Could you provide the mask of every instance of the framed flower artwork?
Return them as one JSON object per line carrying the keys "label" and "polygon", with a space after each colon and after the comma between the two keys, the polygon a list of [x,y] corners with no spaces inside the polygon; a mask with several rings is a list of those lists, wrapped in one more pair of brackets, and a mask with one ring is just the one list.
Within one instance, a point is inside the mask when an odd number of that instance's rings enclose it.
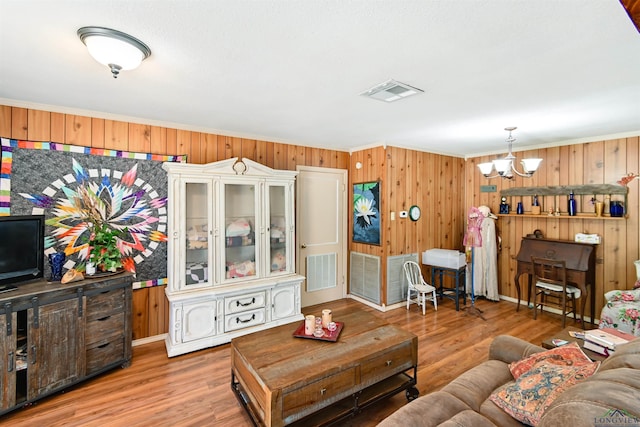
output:
{"label": "framed flower artwork", "polygon": [[380,199],[380,181],[369,182],[353,184],[353,223],[352,238],[353,242],[375,245],[380,245],[381,239],[380,226],[381,222]]}

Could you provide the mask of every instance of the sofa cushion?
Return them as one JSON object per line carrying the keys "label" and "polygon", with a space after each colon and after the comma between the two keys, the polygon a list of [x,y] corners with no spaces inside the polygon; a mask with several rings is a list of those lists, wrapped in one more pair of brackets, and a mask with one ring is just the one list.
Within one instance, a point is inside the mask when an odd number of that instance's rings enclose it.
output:
{"label": "sofa cushion", "polygon": [[507,383],[513,379],[506,363],[496,360],[488,360],[460,375],[448,384],[442,388],[442,390],[453,395],[465,403],[475,411],[479,411],[481,405],[491,394],[496,388]]}
{"label": "sofa cushion", "polygon": [[481,405],[480,412],[484,417],[489,419],[495,424],[502,427],[521,427],[522,423],[518,421],[496,405],[495,403],[491,401],[489,396],[486,401]]}
{"label": "sofa cushion", "polygon": [[635,340],[620,346],[616,350],[614,354],[603,361],[601,366],[600,371],[619,368],[629,368],[640,369],[640,339]]}
{"label": "sofa cushion", "polygon": [[536,353],[545,351],[545,349],[539,346],[534,345],[516,337],[508,335],[499,335],[492,340],[489,350],[489,359],[502,361],[508,364],[509,363],[517,361]]}
{"label": "sofa cushion", "polygon": [[[640,369],[621,368],[619,369],[600,370],[594,376],[571,387],[559,396],[545,412],[538,427],[574,426],[617,425],[633,426],[637,425],[640,418]],[[604,419],[614,414],[609,420]]]}
{"label": "sofa cushion", "polygon": [[575,366],[579,366],[592,363],[591,359],[584,353],[576,342],[573,342],[568,344],[535,354],[521,360],[512,363],[508,366],[515,380],[518,379],[522,374],[528,371],[535,365],[542,361],[557,365]]}
{"label": "sofa cushion", "polygon": [[537,425],[545,411],[558,396],[569,387],[594,374],[599,366],[599,362],[582,365],[558,365],[549,361],[543,360],[521,375],[518,379],[499,388],[491,395],[491,399],[494,403],[516,419],[524,423],[535,426]]}
{"label": "sofa cushion", "polygon": [[378,426],[381,427],[426,427],[437,426],[453,417],[458,413],[469,410],[469,407],[463,402],[448,393],[437,391],[424,396],[422,396],[408,403],[383,420]]}
{"label": "sofa cushion", "polygon": [[467,427],[494,427],[497,425],[480,414],[471,410],[467,410],[457,414],[449,420],[446,421],[439,425],[441,427],[458,427],[462,426]]}

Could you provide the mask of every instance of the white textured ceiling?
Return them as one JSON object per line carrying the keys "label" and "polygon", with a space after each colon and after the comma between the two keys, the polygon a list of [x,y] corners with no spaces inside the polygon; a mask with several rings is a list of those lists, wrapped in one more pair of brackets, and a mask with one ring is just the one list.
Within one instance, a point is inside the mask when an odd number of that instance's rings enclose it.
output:
{"label": "white textured ceiling", "polygon": [[[618,0],[263,0],[103,0],[0,0],[0,103],[61,111],[302,145],[349,150],[384,144],[459,156],[505,151],[506,126],[516,126],[514,152],[527,147],[640,134],[640,36]],[[90,25],[105,26],[129,33],[148,44],[153,53],[137,70],[124,72],[115,80],[107,69],[93,60],[76,34],[77,28]],[[425,93],[390,104],[358,96],[362,91],[391,78],[422,89]]]}

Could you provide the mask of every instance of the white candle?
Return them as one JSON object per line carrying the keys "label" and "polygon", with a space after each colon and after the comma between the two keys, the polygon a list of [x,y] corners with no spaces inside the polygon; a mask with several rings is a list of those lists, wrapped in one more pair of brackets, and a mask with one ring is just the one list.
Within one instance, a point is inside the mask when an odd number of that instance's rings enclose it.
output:
{"label": "white candle", "polygon": [[327,328],[329,323],[332,321],[332,311],[329,309],[325,309],[323,310],[322,311],[322,326],[325,328]]}
{"label": "white candle", "polygon": [[305,335],[313,335],[313,334],[315,327],[315,316],[313,315],[309,315],[305,316]]}

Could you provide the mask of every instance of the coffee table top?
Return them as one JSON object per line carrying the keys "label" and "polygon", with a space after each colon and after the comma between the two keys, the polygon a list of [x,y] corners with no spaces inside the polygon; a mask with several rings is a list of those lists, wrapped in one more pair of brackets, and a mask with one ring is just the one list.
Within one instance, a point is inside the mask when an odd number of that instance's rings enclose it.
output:
{"label": "coffee table top", "polygon": [[584,340],[572,337],[569,333],[571,331],[580,332],[584,332],[584,330],[577,327],[569,326],[561,331],[546,339],[542,343],[542,347],[548,349],[552,349],[558,347],[551,341],[555,339],[560,339],[565,340],[569,342],[577,342],[582,350],[591,360],[596,361],[602,361],[606,359],[606,356],[600,354],[584,348]]}
{"label": "coffee table top", "polygon": [[[338,372],[346,366],[366,355],[382,352],[404,342],[418,340],[415,335],[385,321],[363,310],[333,309],[333,320],[345,323],[337,342],[331,342],[298,338],[292,336],[299,324],[296,322],[232,339],[231,346],[269,389],[292,388],[306,383],[315,376],[325,376],[332,371]],[[314,311],[304,310],[306,314],[319,315],[322,308],[332,308],[328,305]]]}

